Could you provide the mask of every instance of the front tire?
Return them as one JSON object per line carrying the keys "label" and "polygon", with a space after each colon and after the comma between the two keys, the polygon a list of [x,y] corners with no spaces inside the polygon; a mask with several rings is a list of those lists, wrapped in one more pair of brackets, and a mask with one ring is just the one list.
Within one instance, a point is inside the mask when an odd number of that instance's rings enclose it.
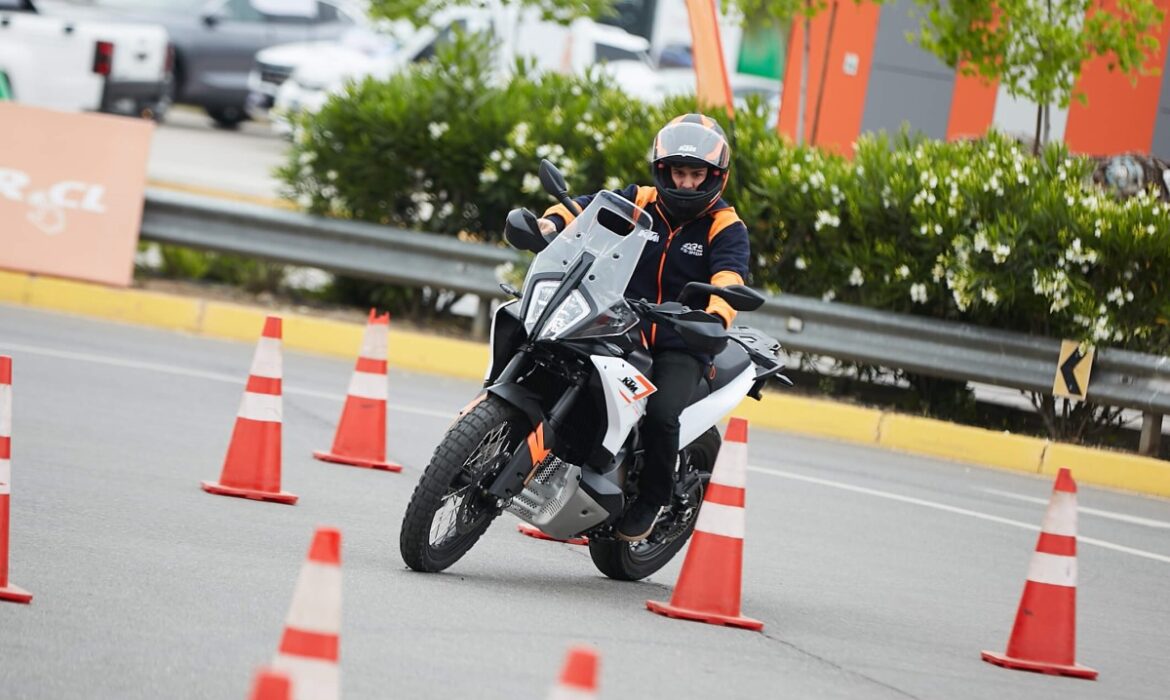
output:
{"label": "front tire", "polygon": [[419,572],[437,572],[448,568],[470,550],[500,512],[494,499],[483,495],[482,487],[504,467],[523,438],[528,425],[525,416],[518,410],[495,396],[490,395],[453,423],[439,444],[414,491],[405,513],[400,532],[400,553],[407,566]]}

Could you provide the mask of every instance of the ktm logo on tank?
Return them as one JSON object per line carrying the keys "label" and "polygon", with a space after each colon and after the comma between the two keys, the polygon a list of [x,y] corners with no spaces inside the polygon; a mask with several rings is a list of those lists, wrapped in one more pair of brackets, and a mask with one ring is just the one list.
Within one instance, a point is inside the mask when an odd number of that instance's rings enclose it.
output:
{"label": "ktm logo on tank", "polygon": [[70,210],[82,211],[102,215],[107,211],[103,199],[106,188],[102,185],[73,180],[61,180],[42,188],[30,189],[31,177],[23,171],[0,167],[0,197],[28,205],[27,220],[48,236],[62,233],[66,226],[66,212]]}
{"label": "ktm logo on tank", "polygon": [[638,387],[635,381],[630,377],[623,377],[620,381],[631,393],[636,394],[638,390]]}

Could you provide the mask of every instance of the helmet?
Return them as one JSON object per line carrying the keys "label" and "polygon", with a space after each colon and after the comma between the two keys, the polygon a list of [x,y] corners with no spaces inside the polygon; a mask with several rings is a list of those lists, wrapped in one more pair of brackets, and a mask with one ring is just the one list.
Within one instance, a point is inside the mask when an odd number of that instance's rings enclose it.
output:
{"label": "helmet", "polygon": [[[658,191],[660,200],[677,223],[684,223],[705,214],[720,198],[726,186],[728,169],[730,164],[730,148],[724,132],[715,120],[701,114],[692,113],[676,117],[658,132],[655,138],[651,155],[651,166],[653,181]],[[685,190],[676,188],[671,175],[671,166],[708,167],[708,175],[696,190]]]}

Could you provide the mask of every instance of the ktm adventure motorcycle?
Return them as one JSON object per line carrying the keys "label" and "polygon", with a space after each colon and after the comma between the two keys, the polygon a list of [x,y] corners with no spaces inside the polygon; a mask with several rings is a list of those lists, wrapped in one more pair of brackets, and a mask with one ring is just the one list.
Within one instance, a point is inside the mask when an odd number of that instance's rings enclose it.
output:
{"label": "ktm adventure motorcycle", "polygon": [[[736,310],[753,311],[764,302],[763,296],[747,287],[688,283],[678,301],[655,303],[623,296],[653,226],[649,214],[614,192],[601,191],[583,211],[568,196],[562,175],[546,160],[539,170],[544,189],[579,215],[550,242],[540,234],[535,215],[520,208],[508,214],[504,235],[512,246],[536,253],[520,292],[502,285],[515,298],[497,308],[490,333],[491,360],[482,392],[460,413],[440,442],[413,493],[400,528],[400,552],[406,564],[416,571],[437,572],[448,568],[469,551],[498,515],[506,510],[555,539],[586,535],[592,560],[602,573],[617,580],[639,580],[659,570],[683,547],[691,534],[721,441],[716,425],[748,395],[758,400],[769,376],[789,384],[779,359],[780,343],[758,331],[741,325],[726,331],[718,318],[703,311],[711,294],[721,296]],[[650,379],[652,358],[637,329],[642,319],[673,327],[693,350],[714,356],[714,371],[698,381],[689,405],[681,414],[680,446],[670,505],[662,510],[648,539],[632,544],[616,538],[615,525],[635,491],[642,460],[639,424],[649,396],[657,390]]]}

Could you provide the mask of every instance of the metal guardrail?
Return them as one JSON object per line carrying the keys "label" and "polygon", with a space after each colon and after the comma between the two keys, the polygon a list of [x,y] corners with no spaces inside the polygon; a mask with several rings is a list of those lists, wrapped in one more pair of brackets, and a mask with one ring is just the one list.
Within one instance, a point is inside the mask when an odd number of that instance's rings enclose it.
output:
{"label": "metal guardrail", "polygon": [[352,276],[411,286],[434,286],[454,291],[498,298],[502,297],[494,271],[498,266],[519,259],[513,250],[464,242],[449,237],[360,222],[311,216],[296,212],[148,188],[141,227],[141,237],[146,240],[243,255],[277,262],[315,267]]}
{"label": "metal guardrail", "polygon": [[[405,285],[438,287],[493,298],[503,298],[495,272],[500,265],[520,260],[516,251],[373,224],[316,217],[298,213],[171,192],[148,190],[141,231],[144,239],[321,268],[333,272]],[[1059,340],[788,295],[772,298],[758,311],[741,315],[740,322],[756,327],[780,340],[788,350],[898,369],[941,378],[977,382],[1035,392],[1051,393],[1060,351]],[[1086,398],[1100,404],[1143,411],[1142,453],[1157,453],[1162,416],[1170,412],[1170,358],[1105,348],[1097,352]]]}

